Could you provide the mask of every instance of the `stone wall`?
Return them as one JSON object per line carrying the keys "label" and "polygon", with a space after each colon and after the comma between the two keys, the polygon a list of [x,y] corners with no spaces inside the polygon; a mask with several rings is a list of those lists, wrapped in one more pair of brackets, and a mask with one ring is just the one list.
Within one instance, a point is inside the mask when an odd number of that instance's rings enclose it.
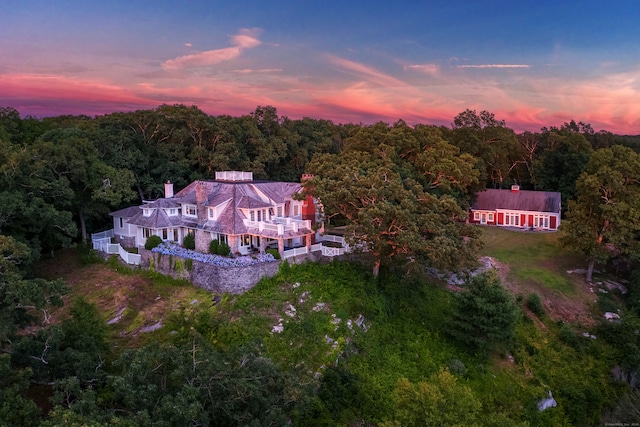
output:
{"label": "stone wall", "polygon": [[184,279],[195,285],[219,294],[223,293],[240,294],[252,288],[262,277],[272,277],[278,272],[280,261],[240,267],[224,267],[207,264],[194,260],[187,260],[181,257],[170,255],[166,255],[140,248],[139,252],[141,256],[141,268],[152,269],[162,274],[178,279]]}

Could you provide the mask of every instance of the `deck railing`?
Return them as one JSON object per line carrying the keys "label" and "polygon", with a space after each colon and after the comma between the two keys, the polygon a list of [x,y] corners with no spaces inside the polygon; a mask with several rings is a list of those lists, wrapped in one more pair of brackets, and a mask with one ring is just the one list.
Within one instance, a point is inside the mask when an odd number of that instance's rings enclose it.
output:
{"label": "deck railing", "polygon": [[96,233],[91,235],[92,245],[93,249],[110,254],[117,254],[128,264],[139,265],[141,261],[141,255],[130,253],[123,248],[120,244],[115,243],[111,243],[111,239],[114,235],[114,230],[112,229],[98,233]]}

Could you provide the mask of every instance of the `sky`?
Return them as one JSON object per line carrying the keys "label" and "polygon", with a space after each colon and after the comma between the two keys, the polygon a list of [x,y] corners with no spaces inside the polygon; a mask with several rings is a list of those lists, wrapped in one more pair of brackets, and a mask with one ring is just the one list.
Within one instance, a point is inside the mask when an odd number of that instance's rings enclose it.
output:
{"label": "sky", "polygon": [[163,104],[195,105],[209,115],[246,115],[259,106],[275,106],[279,115],[295,119],[308,117],[342,123],[404,122],[450,126],[455,116],[466,109],[491,112],[515,131],[536,131],[572,120],[590,123],[595,131],[640,135],[640,4],[637,0],[527,1],[415,1],[201,0],[114,0],[97,2],[89,0],[0,0],[0,107],[13,107],[24,116],[46,117],[67,114],[101,115],[116,112],[155,108]]}

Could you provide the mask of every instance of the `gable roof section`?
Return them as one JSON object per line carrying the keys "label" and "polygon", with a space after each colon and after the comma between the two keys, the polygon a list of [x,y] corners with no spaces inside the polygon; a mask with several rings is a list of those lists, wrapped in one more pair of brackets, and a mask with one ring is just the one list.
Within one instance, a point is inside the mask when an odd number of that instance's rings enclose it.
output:
{"label": "gable roof section", "polygon": [[471,209],[476,210],[481,210],[494,211],[499,209],[504,210],[533,211],[538,212],[560,213],[561,196],[559,192],[552,192],[521,190],[517,191],[502,189],[487,189],[487,190],[477,193],[475,202],[472,204]]}
{"label": "gable roof section", "polygon": [[147,228],[152,228],[156,229],[161,228],[179,227],[183,224],[181,220],[180,216],[168,216],[163,209],[154,209],[150,216],[144,216],[142,209],[139,209],[139,213],[127,221],[131,224]]}
{"label": "gable roof section", "polygon": [[141,207],[139,206],[132,206],[127,208],[116,211],[109,214],[111,216],[119,218],[131,218],[141,212]]}

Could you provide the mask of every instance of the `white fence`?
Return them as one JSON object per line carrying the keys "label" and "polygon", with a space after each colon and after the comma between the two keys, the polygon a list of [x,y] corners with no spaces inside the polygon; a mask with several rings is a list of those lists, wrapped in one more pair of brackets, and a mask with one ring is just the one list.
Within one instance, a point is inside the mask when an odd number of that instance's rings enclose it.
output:
{"label": "white fence", "polygon": [[117,254],[128,264],[140,265],[141,257],[139,254],[128,253],[120,244],[115,244],[111,243],[111,239],[114,235],[113,229],[91,235],[93,249],[110,254]]}
{"label": "white fence", "polygon": [[282,252],[282,258],[284,259],[300,255],[307,254],[310,252],[306,246],[304,247],[295,248],[287,250],[286,250]]}

